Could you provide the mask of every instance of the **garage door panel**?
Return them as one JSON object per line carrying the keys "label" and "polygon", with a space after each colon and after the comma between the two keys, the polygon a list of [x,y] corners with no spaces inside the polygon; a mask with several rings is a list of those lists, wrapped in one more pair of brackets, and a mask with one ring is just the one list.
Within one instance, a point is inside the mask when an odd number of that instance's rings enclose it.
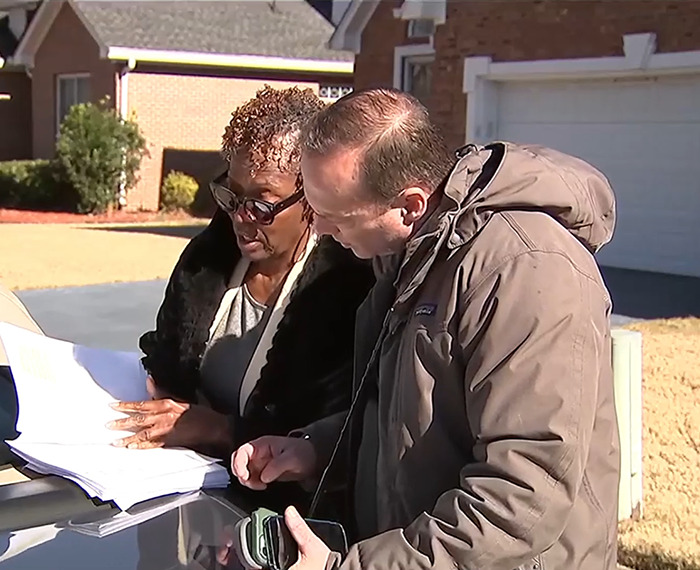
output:
{"label": "garage door panel", "polygon": [[608,81],[564,82],[503,83],[499,92],[498,138],[515,142],[544,144],[585,159],[601,170],[610,180],[616,194],[618,209],[618,223],[613,241],[599,253],[600,263],[619,267],[700,276],[700,136],[700,76],[652,81],[619,83]]}
{"label": "garage door panel", "polygon": [[[558,123],[562,122],[587,123],[594,117],[601,123],[685,123],[689,121],[700,122],[700,82],[691,77],[668,77],[663,78],[608,81],[534,82],[513,82],[501,84],[499,91],[499,116],[506,122],[517,121],[543,123]],[[541,96],[546,90],[546,97]]]}

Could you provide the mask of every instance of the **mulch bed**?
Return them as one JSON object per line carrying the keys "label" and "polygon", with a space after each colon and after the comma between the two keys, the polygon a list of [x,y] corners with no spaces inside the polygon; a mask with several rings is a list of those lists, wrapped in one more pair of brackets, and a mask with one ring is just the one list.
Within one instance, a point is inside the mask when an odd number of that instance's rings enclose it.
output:
{"label": "mulch bed", "polygon": [[194,221],[198,219],[184,212],[147,212],[143,211],[129,212],[120,210],[103,214],[79,214],[63,212],[53,212],[7,209],[0,208],[0,223],[38,223],[43,224],[66,223],[72,224],[131,223],[165,222]]}

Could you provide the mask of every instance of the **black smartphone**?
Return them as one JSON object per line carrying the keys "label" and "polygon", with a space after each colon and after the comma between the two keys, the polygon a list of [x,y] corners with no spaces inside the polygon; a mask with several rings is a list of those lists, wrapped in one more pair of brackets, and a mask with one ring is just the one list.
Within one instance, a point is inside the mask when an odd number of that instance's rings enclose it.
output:
{"label": "black smartphone", "polygon": [[[287,570],[298,561],[298,547],[286,524],[283,516],[276,515],[268,518],[264,521],[265,537],[267,545],[268,562],[271,570]],[[347,553],[348,547],[346,534],[342,525],[336,522],[312,519],[304,519],[310,528],[328,547],[331,551],[338,552],[344,557]]]}

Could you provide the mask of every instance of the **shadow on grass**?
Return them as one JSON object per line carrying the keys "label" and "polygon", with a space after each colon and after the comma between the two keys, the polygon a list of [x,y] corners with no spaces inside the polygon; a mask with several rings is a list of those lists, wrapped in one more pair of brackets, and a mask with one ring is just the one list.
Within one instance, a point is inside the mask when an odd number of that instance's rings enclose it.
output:
{"label": "shadow on grass", "polygon": [[208,226],[205,224],[179,225],[152,225],[132,225],[101,227],[91,227],[86,229],[111,232],[143,233],[169,237],[175,237],[191,239],[197,235]]}
{"label": "shadow on grass", "polygon": [[628,568],[636,570],[700,570],[697,560],[689,559],[682,556],[666,552],[656,551],[652,548],[647,546],[641,547],[639,549],[627,548],[620,545],[618,553],[618,562]]}

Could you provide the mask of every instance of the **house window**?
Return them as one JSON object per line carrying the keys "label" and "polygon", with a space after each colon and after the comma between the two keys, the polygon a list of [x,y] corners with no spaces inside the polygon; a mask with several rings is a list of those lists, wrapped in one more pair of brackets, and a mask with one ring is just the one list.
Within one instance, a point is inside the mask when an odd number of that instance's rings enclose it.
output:
{"label": "house window", "polygon": [[435,56],[434,50],[430,44],[419,44],[421,45],[399,46],[395,48],[394,67],[394,87],[410,93],[426,105],[431,93],[432,75],[432,67]]}
{"label": "house window", "polygon": [[354,89],[350,86],[342,85],[320,85],[319,90],[319,97],[327,102],[332,102],[350,93]]}
{"label": "house window", "polygon": [[428,38],[432,37],[435,31],[435,22],[430,19],[414,19],[409,21],[407,36],[410,38]]}
{"label": "house window", "polygon": [[90,78],[89,74],[74,74],[72,75],[59,75],[57,79],[56,104],[57,116],[57,122],[56,127],[58,132],[61,123],[73,105],[81,103],[87,103],[90,99]]}
{"label": "house window", "polygon": [[421,57],[410,57],[404,58],[403,81],[402,90],[410,93],[423,103],[426,103],[431,93],[432,71],[433,56],[423,56]]}

